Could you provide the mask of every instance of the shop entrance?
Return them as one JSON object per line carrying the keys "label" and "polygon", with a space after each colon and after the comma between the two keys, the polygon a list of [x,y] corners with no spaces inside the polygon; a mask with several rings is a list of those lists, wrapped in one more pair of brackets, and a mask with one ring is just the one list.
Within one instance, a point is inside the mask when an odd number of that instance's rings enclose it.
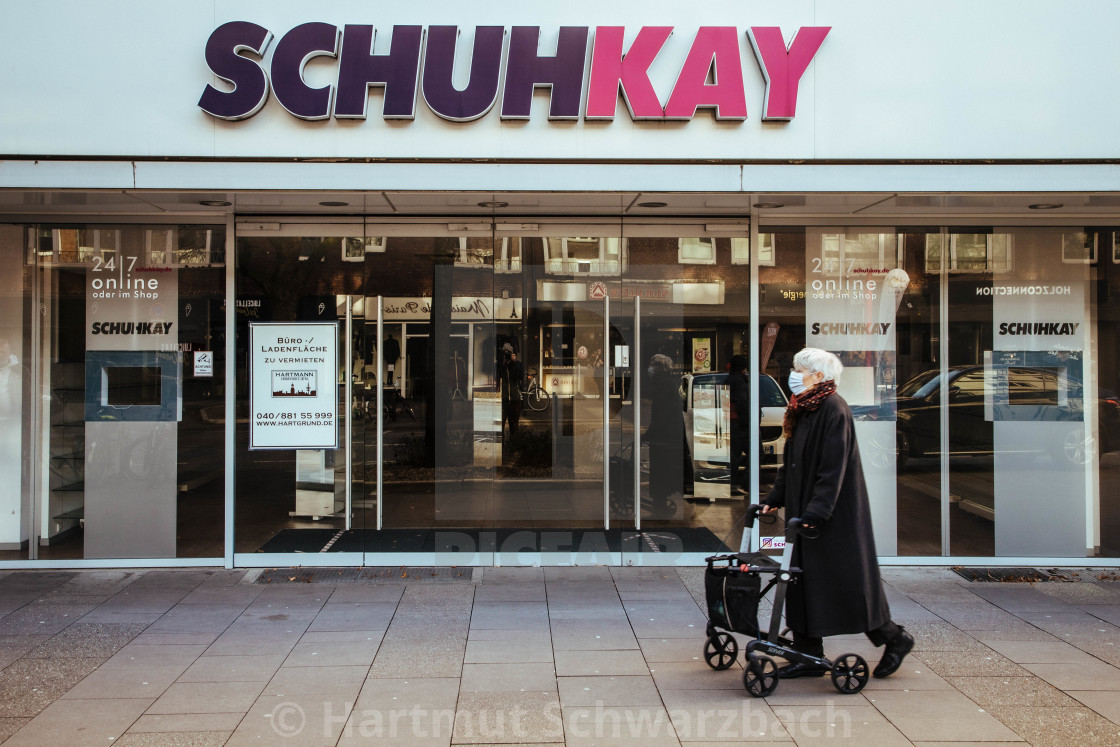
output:
{"label": "shop entrance", "polygon": [[[679,238],[673,229],[623,236],[618,225],[462,224],[454,227],[403,223],[372,226],[280,224],[279,230],[247,226],[238,232],[238,296],[283,297],[266,321],[333,319],[347,348],[339,374],[340,448],[308,454],[242,453],[237,471],[245,478],[255,469],[273,489],[263,498],[252,479],[239,479],[237,551],[257,553],[352,553],[355,563],[398,562],[401,552],[419,553],[441,564],[620,563],[633,553],[706,553],[739,545],[744,499],[730,493],[725,370],[731,355],[747,352],[747,268],[734,268],[735,299],[730,306],[715,253],[732,249],[729,240]],[[289,508],[289,492],[307,489],[302,459],[313,465],[331,504],[312,512]]]}

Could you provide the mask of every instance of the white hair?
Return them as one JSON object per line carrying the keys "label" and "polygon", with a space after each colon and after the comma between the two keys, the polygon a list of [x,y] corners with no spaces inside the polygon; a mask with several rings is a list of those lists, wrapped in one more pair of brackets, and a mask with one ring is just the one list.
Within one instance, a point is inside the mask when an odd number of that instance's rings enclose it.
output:
{"label": "white hair", "polygon": [[838,383],[843,370],[843,366],[839,358],[834,354],[823,349],[807,347],[798,352],[793,359],[794,369],[800,368],[812,373],[822,373],[825,381],[833,380]]}

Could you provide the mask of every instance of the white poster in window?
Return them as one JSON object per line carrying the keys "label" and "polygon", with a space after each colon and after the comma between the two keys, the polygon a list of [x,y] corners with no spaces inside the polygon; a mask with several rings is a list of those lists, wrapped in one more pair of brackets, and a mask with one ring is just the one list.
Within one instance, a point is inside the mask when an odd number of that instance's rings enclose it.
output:
{"label": "white poster in window", "polygon": [[336,372],[338,368],[337,323],[331,322],[309,323],[250,323],[251,388],[250,395],[250,449],[333,449],[338,447],[337,407],[338,389]]}
{"label": "white poster in window", "polygon": [[212,351],[194,351],[194,375],[197,377],[213,377],[214,363],[214,355]]}
{"label": "white poster in window", "polygon": [[[1090,299],[1094,271],[1086,262],[1056,261],[1058,256],[1068,259],[1071,245],[1089,245],[1086,234],[1063,229],[1022,229],[1011,231],[1009,243],[1016,250],[1008,271],[993,275],[991,283],[976,286],[977,304],[991,300],[992,350],[983,352],[984,418],[991,423],[994,458],[994,487],[991,496],[978,492],[965,496],[962,508],[994,521],[996,556],[1082,557],[1099,543],[1087,528],[1087,518],[1096,513],[1099,434],[1094,432],[1099,397],[1085,395],[1097,391],[1093,378],[1096,369],[1089,355],[1092,326]],[[966,409],[952,394],[949,412]]]}
{"label": "white poster in window", "polygon": [[905,270],[898,266],[897,236],[886,228],[814,228],[807,235],[805,305],[806,346],[825,349],[838,355],[845,367],[837,390],[857,413],[862,409],[873,409],[880,416],[874,419],[857,418],[855,427],[873,511],[876,547],[882,556],[897,554],[897,484],[893,401],[896,384],[896,315],[911,278]]}

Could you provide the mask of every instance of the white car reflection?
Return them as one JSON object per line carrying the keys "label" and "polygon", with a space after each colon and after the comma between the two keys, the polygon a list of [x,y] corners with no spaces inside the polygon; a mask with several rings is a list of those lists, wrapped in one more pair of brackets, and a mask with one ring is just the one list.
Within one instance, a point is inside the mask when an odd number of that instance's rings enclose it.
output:
{"label": "white car reflection", "polygon": [[[728,373],[682,375],[681,388],[685,417],[686,438],[692,462],[695,482],[727,482],[729,474],[730,448],[730,411]],[[788,400],[776,381],[770,375],[763,375],[758,378],[761,409],[761,448],[760,463],[763,468],[775,468],[779,465],[785,439],[782,434],[782,422]]]}

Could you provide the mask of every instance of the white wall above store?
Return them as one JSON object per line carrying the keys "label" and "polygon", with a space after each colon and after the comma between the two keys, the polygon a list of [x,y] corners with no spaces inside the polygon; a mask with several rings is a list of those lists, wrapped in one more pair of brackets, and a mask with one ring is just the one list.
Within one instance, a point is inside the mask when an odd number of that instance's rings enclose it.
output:
{"label": "white wall above store", "polygon": [[[750,160],[755,159],[1090,159],[1115,157],[1115,122],[1120,120],[1120,98],[1102,94],[1101,81],[1120,80],[1120,46],[1114,43],[1120,4],[1088,0],[998,0],[900,4],[894,0],[763,0],[746,4],[729,0],[684,4],[662,0],[609,4],[588,0],[570,0],[560,5],[499,0],[478,5],[436,0],[400,5],[345,0],[318,7],[287,0],[262,4],[245,0],[143,2],[118,0],[108,14],[104,5],[73,0],[7,4],[0,35],[4,75],[0,77],[0,151],[6,156],[187,157],[191,158],[558,159]],[[414,121],[382,118],[381,89],[371,92],[366,120],[304,122],[286,112],[273,94],[258,114],[242,121],[220,121],[197,106],[207,84],[226,90],[206,65],[204,50],[212,31],[227,21],[249,21],[267,28],[275,37],[264,56],[267,67],[282,35],[302,23],[373,25],[379,30],[374,52],[384,53],[393,25],[459,25],[456,77],[464,77],[476,25],[506,27],[529,25],[541,27],[540,54],[550,54],[562,25],[595,27],[624,26],[627,46],[644,25],[676,27],[650,68],[650,83],[664,105],[700,26],[736,28],[748,117],[743,121],[718,121],[705,109],[687,122],[633,122],[620,99],[614,122],[548,120],[549,90],[537,89],[528,121],[502,120],[496,109],[472,122],[450,122],[435,115],[418,94]],[[761,121],[766,84],[745,31],[754,26],[780,26],[788,42],[800,27],[832,27],[800,82],[795,117],[787,123]],[[304,77],[310,87],[334,86],[339,60],[320,56],[308,64]]]}

